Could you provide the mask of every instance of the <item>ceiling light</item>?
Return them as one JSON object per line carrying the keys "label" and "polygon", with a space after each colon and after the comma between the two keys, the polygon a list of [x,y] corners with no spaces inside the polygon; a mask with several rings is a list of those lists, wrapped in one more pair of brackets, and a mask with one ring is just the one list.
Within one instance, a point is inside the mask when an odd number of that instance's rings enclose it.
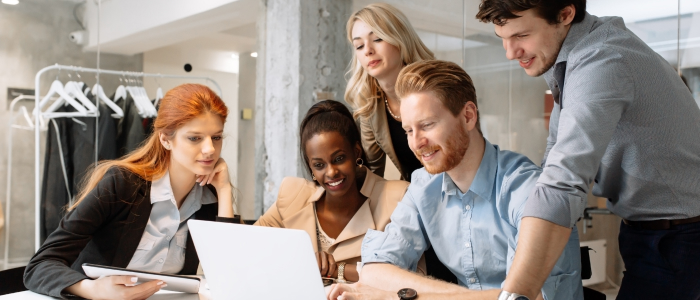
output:
{"label": "ceiling light", "polygon": [[253,52],[249,55],[252,57],[256,58],[258,56],[257,52]]}
{"label": "ceiling light", "polygon": [[2,3],[10,5],[17,5],[19,2],[19,0],[2,0]]}

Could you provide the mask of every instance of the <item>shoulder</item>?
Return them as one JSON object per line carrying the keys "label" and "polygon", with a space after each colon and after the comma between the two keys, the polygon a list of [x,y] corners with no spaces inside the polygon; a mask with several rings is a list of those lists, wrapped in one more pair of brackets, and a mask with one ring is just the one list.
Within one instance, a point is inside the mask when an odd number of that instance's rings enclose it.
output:
{"label": "shoulder", "polygon": [[406,193],[410,196],[411,200],[415,202],[426,197],[423,196],[434,193],[427,192],[428,190],[435,191],[442,191],[442,186],[444,173],[435,174],[431,174],[426,171],[424,167],[413,172],[411,176],[411,182],[409,185]]}
{"label": "shoulder", "polygon": [[304,203],[317,191],[318,187],[311,181],[297,177],[284,177],[280,186],[276,203],[277,208],[281,211],[284,211],[292,205],[296,203]]}
{"label": "shoulder", "polygon": [[573,67],[585,62],[591,62],[604,60],[602,63],[606,60],[625,59],[630,58],[629,54],[645,56],[651,55],[655,56],[655,52],[649,48],[646,44],[629,30],[626,27],[622,18],[618,17],[598,17],[587,14],[587,18],[594,18],[593,24],[585,36],[581,37],[569,55],[568,61],[571,61]]}
{"label": "shoulder", "polygon": [[396,203],[400,202],[405,194],[409,184],[408,182],[401,180],[387,180],[378,176],[378,178],[375,182],[372,194],[377,196],[379,201],[386,202]]}
{"label": "shoulder", "polygon": [[498,149],[498,146],[494,146],[497,148],[498,162],[498,171],[497,177],[503,178],[501,187],[502,191],[510,191],[515,188],[527,188],[532,189],[542,171],[540,167],[533,163],[530,159],[523,155],[515,152]]}

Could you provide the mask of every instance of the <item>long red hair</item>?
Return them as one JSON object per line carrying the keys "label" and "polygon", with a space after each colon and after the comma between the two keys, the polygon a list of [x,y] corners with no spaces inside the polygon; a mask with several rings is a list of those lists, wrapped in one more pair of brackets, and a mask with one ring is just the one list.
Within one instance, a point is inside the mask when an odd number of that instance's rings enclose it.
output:
{"label": "long red hair", "polygon": [[159,178],[164,175],[168,168],[170,160],[170,152],[165,149],[159,139],[160,132],[171,138],[177,129],[201,115],[211,113],[220,117],[224,124],[228,114],[228,110],[224,102],[209,88],[200,84],[183,84],[168,91],[160,102],[157,118],[155,119],[153,133],[141,146],[125,156],[117,160],[108,160],[100,162],[94,169],[90,171],[83,182],[76,202],[67,209],[72,211],[99,183],[110,168],[117,167],[129,170],[143,179],[149,181]]}

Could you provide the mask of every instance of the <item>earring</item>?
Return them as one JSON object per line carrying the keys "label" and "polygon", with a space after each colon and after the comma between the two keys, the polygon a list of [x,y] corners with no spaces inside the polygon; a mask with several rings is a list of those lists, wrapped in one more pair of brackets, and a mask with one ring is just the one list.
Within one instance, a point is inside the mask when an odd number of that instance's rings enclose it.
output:
{"label": "earring", "polygon": [[170,145],[164,145],[164,146],[166,150],[170,150],[171,149]]}
{"label": "earring", "polygon": [[357,158],[356,163],[358,167],[362,167],[363,166],[363,162],[364,162],[362,158]]}
{"label": "earring", "polygon": [[312,178],[315,182],[316,180],[316,179],[315,175],[312,174]]}

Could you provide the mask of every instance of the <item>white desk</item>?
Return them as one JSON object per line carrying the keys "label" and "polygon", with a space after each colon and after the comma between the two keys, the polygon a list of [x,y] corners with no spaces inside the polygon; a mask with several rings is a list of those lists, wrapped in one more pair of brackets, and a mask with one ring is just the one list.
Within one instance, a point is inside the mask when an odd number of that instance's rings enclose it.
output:
{"label": "white desk", "polygon": [[[200,286],[200,290],[198,294],[190,294],[167,291],[160,291],[147,299],[149,300],[166,300],[164,299],[173,300],[212,300],[211,293],[206,287],[206,279],[202,278],[202,282]],[[25,291],[16,293],[0,296],[0,300],[55,300],[56,298],[51,297],[39,294],[29,291]],[[324,288],[328,292],[330,285]]]}
{"label": "white desk", "polygon": [[[185,300],[210,300],[212,299],[210,291],[206,287],[206,279],[201,278],[200,290],[198,294],[191,294],[168,291],[163,290],[158,292],[147,299],[151,300],[162,300],[166,299]],[[55,300],[56,298],[51,297],[32,292],[33,291],[25,291],[16,293],[0,296],[0,300]]]}

